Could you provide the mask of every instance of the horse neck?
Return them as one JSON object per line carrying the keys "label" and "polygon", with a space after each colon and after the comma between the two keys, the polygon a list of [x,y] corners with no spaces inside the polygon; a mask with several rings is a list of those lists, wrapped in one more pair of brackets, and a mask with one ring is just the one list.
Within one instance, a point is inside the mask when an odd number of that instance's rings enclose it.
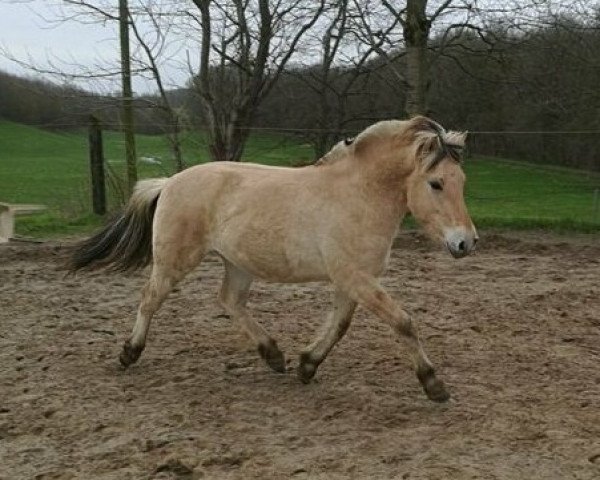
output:
{"label": "horse neck", "polygon": [[387,220],[390,224],[396,225],[407,211],[406,189],[407,181],[399,175],[393,169],[385,167],[385,162],[370,162],[366,165],[365,159],[360,159],[353,157],[347,157],[328,164],[320,165],[316,168],[322,169],[322,173],[330,177],[326,182],[345,183],[344,190],[356,200],[360,201],[354,205],[361,205],[361,214],[375,215],[383,221]]}
{"label": "horse neck", "polygon": [[369,159],[360,159],[357,170],[359,174],[360,182],[364,190],[370,192],[375,201],[388,205],[394,205],[400,212],[405,212],[407,207],[407,192],[408,178],[411,172],[398,167],[398,163],[389,159],[383,158],[373,158]]}

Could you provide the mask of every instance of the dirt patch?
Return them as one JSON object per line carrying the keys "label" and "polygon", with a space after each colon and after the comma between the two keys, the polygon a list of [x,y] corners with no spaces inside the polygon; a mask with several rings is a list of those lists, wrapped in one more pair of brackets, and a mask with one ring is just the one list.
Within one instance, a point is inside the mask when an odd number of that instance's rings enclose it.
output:
{"label": "dirt patch", "polygon": [[600,245],[568,241],[563,238],[518,238],[484,235],[479,252],[458,262],[417,235],[400,237],[382,284],[415,315],[428,353],[454,397],[451,403],[440,407],[424,397],[399,343],[375,317],[360,308],[347,335],[321,367],[314,382],[305,386],[295,378],[296,353],[312,339],[328,308],[329,286],[255,283],[249,308],[288,355],[290,374],[278,375],[268,370],[242,334],[224,317],[215,300],[223,269],[217,257],[208,258],[174,293],[153,321],[148,346],[139,363],[125,371],[118,367],[117,354],[131,327],[140,289],[147,272],[129,276],[96,273],[67,277],[56,267],[67,250],[61,245],[15,245],[0,248],[0,479],[241,479],[258,478],[331,479],[353,478],[452,479],[600,479]]}

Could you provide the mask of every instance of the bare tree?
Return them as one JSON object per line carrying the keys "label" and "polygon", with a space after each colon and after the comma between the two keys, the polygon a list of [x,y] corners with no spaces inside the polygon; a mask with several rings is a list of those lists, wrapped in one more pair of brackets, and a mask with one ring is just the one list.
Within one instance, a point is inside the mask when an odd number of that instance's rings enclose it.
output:
{"label": "bare tree", "polygon": [[69,62],[49,58],[44,67],[40,67],[38,63],[32,60],[17,59],[8,52],[2,52],[17,63],[33,71],[62,79],[66,82],[86,80],[87,81],[120,77],[121,81],[121,124],[125,139],[125,152],[127,184],[127,191],[130,195],[137,180],[137,168],[135,148],[132,77],[131,60],[129,34],[129,6],[127,0],[119,0],[118,5],[112,5],[104,1],[93,2],[84,0],[64,0],[50,4],[56,8],[56,18],[42,18],[50,25],[56,26],[66,22],[77,21],[82,23],[113,22],[119,26],[120,63],[118,67],[111,65],[107,67],[98,64],[91,66],[84,66],[75,62]]}
{"label": "bare tree", "polygon": [[210,141],[210,153],[213,160],[240,161],[257,108],[278,79],[289,60],[296,51],[304,34],[314,26],[325,7],[324,0],[309,2],[298,0],[282,0],[275,2],[267,0],[233,0],[229,2],[219,2],[212,0],[192,0],[199,12],[199,18],[195,13],[189,12],[201,29],[200,66],[194,84],[202,103]]}
{"label": "bare tree", "polygon": [[[167,36],[177,18],[177,2],[138,0],[131,5],[127,1],[119,0],[119,18],[121,53],[121,70],[123,90],[123,127],[126,138],[126,151],[128,186],[131,190],[138,176],[135,167],[135,142],[133,122],[133,95],[131,87],[131,64],[135,65],[135,71],[138,75],[149,76],[156,86],[159,100],[151,102],[147,96],[146,101],[151,107],[164,113],[166,117],[165,135],[172,151],[176,172],[185,168],[181,146],[180,136],[182,127],[180,114],[170,101],[159,63],[164,54],[167,43]],[[93,4],[84,0],[64,0],[66,3],[83,8],[95,18],[102,18],[106,21],[114,18],[110,6],[99,2]],[[129,29],[135,37],[136,48],[132,54],[129,50]],[[142,31],[140,23],[146,27]]]}
{"label": "bare tree", "polygon": [[[363,41],[369,44],[386,62],[392,69],[406,94],[404,109],[408,115],[426,114],[428,110],[427,99],[430,66],[429,51],[429,42],[432,25],[441,17],[464,7],[466,2],[459,0],[443,0],[431,12],[431,0],[409,0],[401,6],[398,2],[383,0],[366,1],[354,0],[355,6],[359,12],[357,25]],[[390,23],[389,17],[401,27],[401,32],[391,28],[384,32],[380,26]],[[404,56],[405,63],[402,68],[398,68],[394,61]]]}
{"label": "bare tree", "polygon": [[[433,64],[443,56],[452,56],[452,49],[463,47],[462,40],[466,32],[474,33],[487,45],[492,45],[494,41],[492,29],[486,27],[490,18],[496,27],[501,18],[514,29],[530,26],[535,22],[540,9],[550,3],[565,4],[572,0],[536,0],[499,2],[495,0],[408,0],[402,4],[388,0],[354,0],[355,6],[360,13],[358,17],[358,27],[362,41],[372,46],[393,71],[405,94],[404,109],[407,115],[427,114],[429,110],[428,93],[431,81],[430,73]],[[391,29],[386,32],[382,29],[392,18],[401,26],[400,30]],[[402,59],[402,64],[396,61]]]}
{"label": "bare tree", "polygon": [[[178,109],[173,106],[168,93],[159,64],[159,59],[164,53],[164,48],[167,42],[166,37],[175,18],[172,12],[160,10],[160,5],[156,5],[152,2],[144,2],[138,9],[136,17],[130,14],[130,24],[137,42],[143,53],[143,57],[134,59],[140,70],[149,73],[157,88],[160,101],[152,101],[150,106],[161,111],[166,115],[167,123],[165,134],[173,154],[176,171],[182,171],[186,166],[183,159],[181,144],[182,116]],[[138,25],[141,16],[151,24],[150,34],[154,39],[147,38],[148,34],[144,35]],[[162,22],[166,20],[166,25]]]}
{"label": "bare tree", "polygon": [[[120,78],[122,93],[118,100],[122,103],[121,125],[125,135],[127,188],[130,192],[137,179],[134,126],[136,100],[132,89],[132,79],[137,76],[142,76],[155,83],[158,93],[158,100],[150,100],[152,96],[146,96],[145,101],[152,109],[162,112],[166,117],[165,133],[173,154],[176,171],[182,170],[184,166],[181,149],[180,134],[182,126],[181,116],[176,108],[171,104],[161,68],[161,61],[165,55],[166,37],[177,17],[177,3],[170,0],[155,1],[143,0],[119,0],[118,4],[111,0],[56,0],[51,4],[54,8],[54,15],[41,19],[55,27],[66,22],[79,22],[85,24],[97,24],[112,23],[119,26],[120,63],[99,59],[92,65],[83,65],[75,59],[70,61],[60,58],[49,58],[44,66],[30,59],[26,60],[14,58],[9,52],[3,51],[5,55],[21,65],[31,70],[69,83],[74,81],[80,84],[84,82],[90,88],[102,90],[97,83],[100,81]],[[133,33],[134,40],[130,47],[129,32]]]}
{"label": "bare tree", "polygon": [[[317,121],[315,130],[308,135],[314,146],[316,158],[320,158],[330,147],[342,137],[348,125],[361,120],[364,115],[348,111],[350,96],[369,95],[369,90],[359,87],[359,79],[368,77],[371,71],[368,62],[374,52],[381,46],[386,35],[396,26],[396,22],[391,23],[383,36],[372,45],[367,45],[357,40],[357,34],[353,26],[356,16],[360,14],[353,6],[349,0],[338,0],[327,7],[320,22],[321,29],[311,35],[316,46],[316,55],[306,55],[307,59],[302,68],[290,69],[290,73],[294,74],[308,86],[314,94]],[[320,59],[319,64],[314,64],[315,57]]]}

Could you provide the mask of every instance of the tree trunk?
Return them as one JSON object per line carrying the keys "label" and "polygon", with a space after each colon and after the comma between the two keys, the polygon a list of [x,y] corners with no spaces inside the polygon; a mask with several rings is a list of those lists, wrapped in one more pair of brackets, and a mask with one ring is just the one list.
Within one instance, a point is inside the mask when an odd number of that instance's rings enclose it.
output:
{"label": "tree trunk", "polygon": [[137,181],[137,170],[135,144],[133,113],[133,104],[131,78],[130,51],[129,46],[129,17],[127,0],[119,0],[120,47],[121,51],[122,89],[122,105],[123,115],[122,124],[125,137],[126,160],[127,172],[127,185],[128,197],[132,194],[134,186]]}
{"label": "tree trunk", "polygon": [[426,13],[427,0],[407,0],[406,19],[404,26],[404,36],[406,45],[407,79],[408,87],[405,108],[408,117],[428,113],[427,96],[429,81],[428,40],[431,25]]}
{"label": "tree trunk", "polygon": [[319,101],[317,123],[318,130],[315,134],[313,144],[315,155],[315,160],[319,159],[328,151],[330,132],[329,132],[331,120],[330,119],[330,107],[326,94],[325,87],[321,87],[319,93]]}
{"label": "tree trunk", "polygon": [[185,162],[184,164],[181,148],[181,143],[179,134],[180,132],[179,122],[176,119],[174,122],[174,130],[169,136],[170,142],[174,157],[176,171],[179,172],[183,171],[186,167]]}
{"label": "tree trunk", "polygon": [[227,133],[227,161],[241,162],[246,142],[250,134],[250,129],[249,127],[252,123],[254,112],[256,108],[252,102],[246,102],[239,107],[233,114],[228,124]]}

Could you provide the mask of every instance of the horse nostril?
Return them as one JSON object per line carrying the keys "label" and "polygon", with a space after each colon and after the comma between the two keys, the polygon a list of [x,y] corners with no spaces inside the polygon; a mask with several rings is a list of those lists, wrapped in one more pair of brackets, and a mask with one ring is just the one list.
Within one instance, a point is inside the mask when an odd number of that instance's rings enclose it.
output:
{"label": "horse nostril", "polygon": [[462,241],[458,244],[458,250],[462,252],[465,250],[465,243],[466,242]]}

